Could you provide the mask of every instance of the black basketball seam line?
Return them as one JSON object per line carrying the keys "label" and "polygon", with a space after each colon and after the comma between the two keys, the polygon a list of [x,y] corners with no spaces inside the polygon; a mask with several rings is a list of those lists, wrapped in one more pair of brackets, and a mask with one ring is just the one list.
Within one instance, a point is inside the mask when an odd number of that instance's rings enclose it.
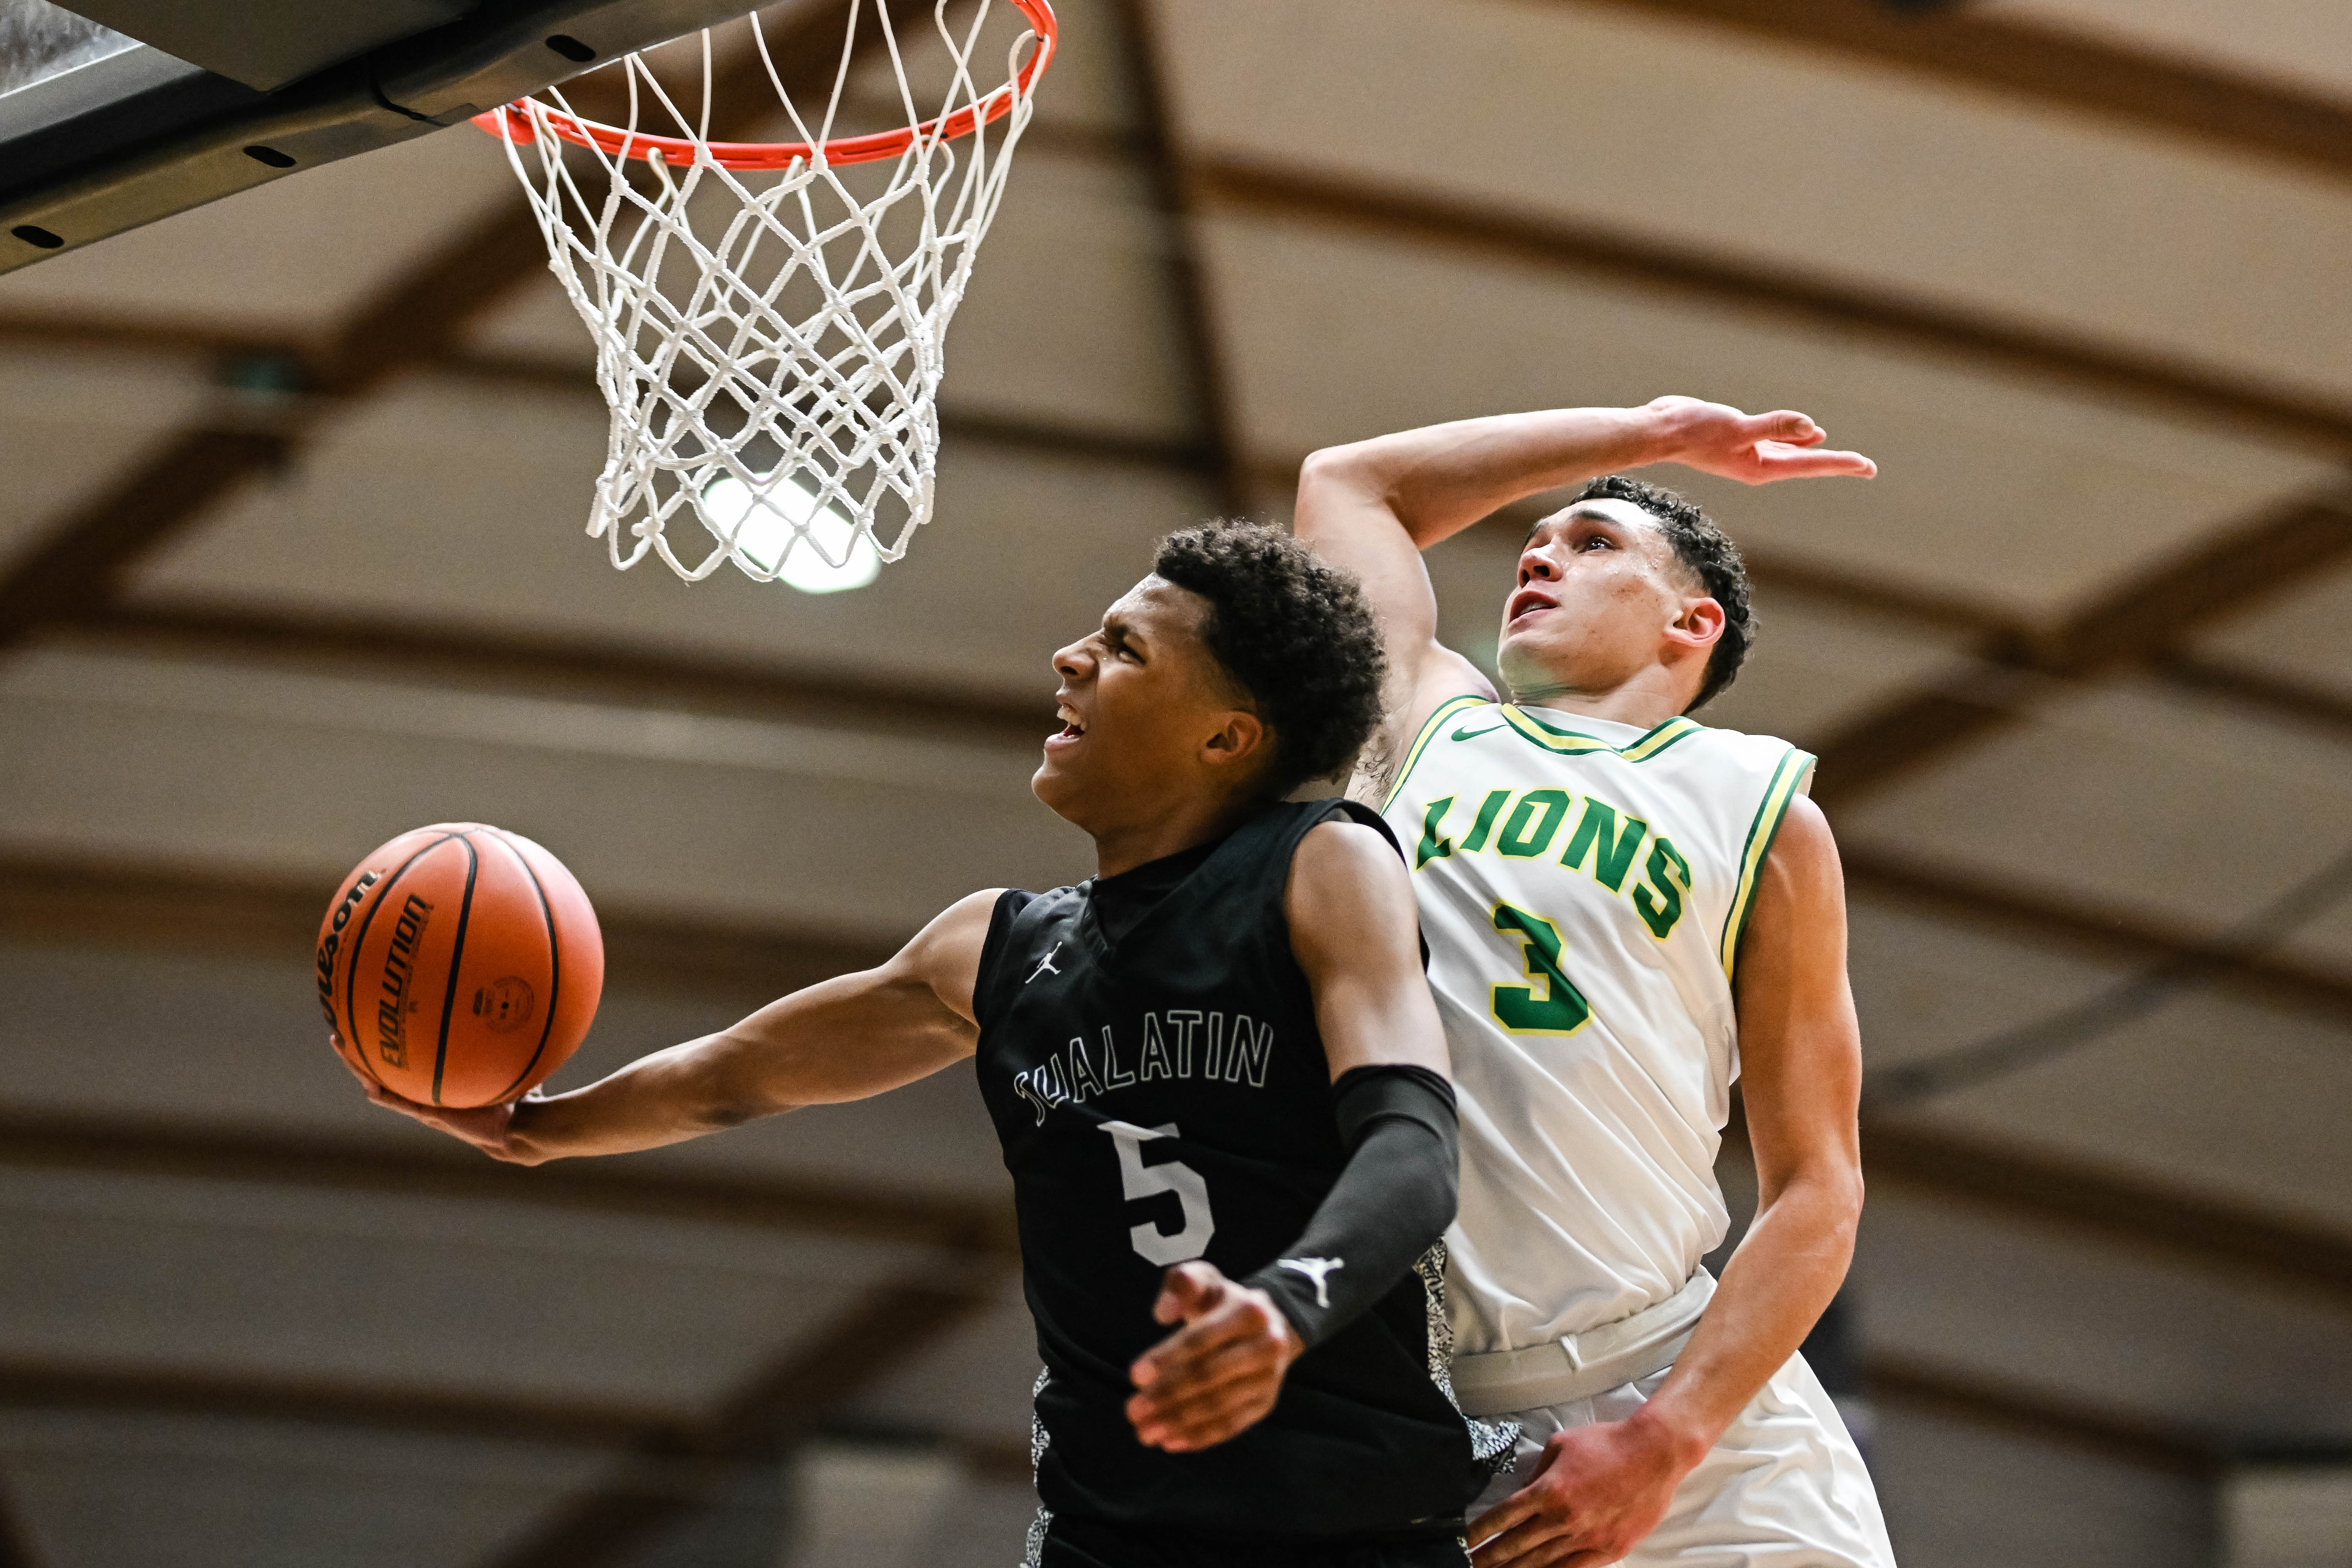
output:
{"label": "black basketball seam line", "polygon": [[356,1019],[356,979],[357,968],[366,932],[394,885],[417,860],[454,837],[461,837],[463,834],[446,834],[441,837],[418,849],[392,874],[367,910],[353,938],[349,982],[346,987],[346,1016],[350,1030],[349,1042],[372,1078],[383,1088],[395,1093],[375,1072],[358,1037]]}
{"label": "black basketball seam line", "polygon": [[538,896],[548,928],[551,973],[550,990],[541,1039],[532,1055],[498,1100],[504,1100],[530,1074],[541,1056],[550,1037],[561,984],[560,942],[550,902],[532,866],[504,830],[491,830],[522,866]]}
{"label": "black basketball seam line", "polygon": [[480,858],[472,843],[469,829],[455,835],[468,855],[467,874],[460,906],[437,1044],[431,1100],[436,1106],[442,1104],[442,1091],[448,1033],[453,1021],[455,996],[461,971],[463,949]]}

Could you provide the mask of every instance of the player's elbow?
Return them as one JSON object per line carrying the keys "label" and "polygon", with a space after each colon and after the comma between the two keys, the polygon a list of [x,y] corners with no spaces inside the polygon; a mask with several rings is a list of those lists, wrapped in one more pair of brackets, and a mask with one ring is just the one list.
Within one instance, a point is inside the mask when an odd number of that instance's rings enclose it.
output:
{"label": "player's elbow", "polygon": [[1864,1182],[1858,1162],[1849,1158],[1827,1156],[1802,1162],[1781,1173],[1760,1173],[1762,1192],[1759,1209],[1767,1208],[1800,1218],[1803,1226],[1827,1243],[1850,1248],[1856,1235],[1864,1200]]}
{"label": "player's elbow", "polygon": [[1341,494],[1365,487],[1368,479],[1369,464],[1365,444],[1360,443],[1319,448],[1310,453],[1301,465],[1297,491],[1301,497]]}
{"label": "player's elbow", "polygon": [[1816,1222],[1828,1237],[1850,1250],[1857,1233],[1864,1199],[1864,1182],[1858,1164],[1843,1161],[1827,1163],[1811,1176],[1809,1209],[1817,1216]]}

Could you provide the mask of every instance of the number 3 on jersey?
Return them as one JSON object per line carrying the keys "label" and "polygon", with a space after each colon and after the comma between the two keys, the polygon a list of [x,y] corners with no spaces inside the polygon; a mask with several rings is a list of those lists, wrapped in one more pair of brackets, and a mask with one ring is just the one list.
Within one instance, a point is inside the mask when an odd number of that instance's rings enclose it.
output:
{"label": "number 3 on jersey", "polygon": [[1144,1141],[1180,1135],[1173,1122],[1148,1129],[1115,1120],[1100,1125],[1115,1142],[1124,1197],[1129,1203],[1172,1192],[1180,1200],[1182,1226],[1174,1235],[1162,1232],[1155,1222],[1140,1223],[1129,1227],[1130,1245],[1136,1253],[1155,1265],[1166,1266],[1202,1257],[1215,1229],[1203,1177],[1179,1160],[1145,1165],[1140,1153]]}
{"label": "number 3 on jersey", "polygon": [[1521,944],[1525,973],[1534,984],[1496,983],[1490,989],[1490,1011],[1506,1030],[1517,1034],[1566,1036],[1576,1032],[1589,1021],[1591,1013],[1586,999],[1566,977],[1560,966],[1562,938],[1554,921],[1507,904],[1497,904],[1491,917],[1494,929]]}

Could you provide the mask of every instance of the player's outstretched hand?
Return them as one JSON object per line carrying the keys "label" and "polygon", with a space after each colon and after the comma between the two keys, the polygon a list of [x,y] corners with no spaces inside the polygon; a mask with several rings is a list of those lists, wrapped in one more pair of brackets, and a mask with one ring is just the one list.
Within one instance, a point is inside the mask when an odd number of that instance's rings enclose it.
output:
{"label": "player's outstretched hand", "polygon": [[1170,1268],[1153,1310],[1157,1322],[1184,1324],[1135,1362],[1129,1372],[1138,1392],[1126,1407],[1140,1441],[1171,1453],[1211,1447],[1239,1434],[1271,1411],[1288,1367],[1305,1347],[1268,1293],[1228,1279],[1213,1265],[1197,1259]]}
{"label": "player's outstretched hand", "polygon": [[1682,1479],[1702,1456],[1659,1434],[1638,1419],[1591,1425],[1553,1433],[1528,1483],[1489,1511],[1467,1522],[1474,1568],[1599,1568],[1625,1557],[1663,1520]]}
{"label": "player's outstretched hand", "polygon": [[1664,458],[1705,472],[1756,485],[1790,479],[1823,477],[1874,477],[1877,465],[1859,453],[1826,448],[1826,432],[1802,413],[1786,410],[1750,416],[1730,406],[1682,396],[1654,398],[1646,407],[1665,421],[1673,447]]}
{"label": "player's outstretched hand", "polygon": [[364,1089],[371,1102],[401,1114],[467,1143],[495,1159],[531,1165],[540,1163],[509,1137],[516,1102],[468,1109],[433,1106],[414,1101],[384,1089],[366,1069],[338,1032],[331,1032],[331,1046]]}

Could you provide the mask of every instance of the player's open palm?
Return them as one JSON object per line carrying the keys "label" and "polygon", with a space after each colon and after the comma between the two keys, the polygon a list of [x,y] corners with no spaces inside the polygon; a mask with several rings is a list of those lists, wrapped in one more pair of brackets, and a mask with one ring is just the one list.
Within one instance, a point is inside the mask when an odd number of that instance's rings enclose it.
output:
{"label": "player's open palm", "polygon": [[534,1163],[511,1143],[509,1136],[514,1110],[513,1102],[474,1108],[438,1107],[410,1100],[383,1088],[362,1066],[352,1050],[339,1034],[331,1032],[331,1045],[364,1089],[371,1102],[405,1116],[453,1137],[497,1159]]}
{"label": "player's open palm", "polygon": [[1677,1461],[1671,1450],[1638,1433],[1633,1423],[1611,1421],[1553,1433],[1529,1483],[1486,1514],[1468,1521],[1475,1568],[1599,1568],[1626,1556],[1664,1518],[1688,1465]]}
{"label": "player's open palm", "polygon": [[1269,1294],[1228,1279],[1213,1265],[1195,1259],[1169,1268],[1153,1311],[1156,1321],[1184,1324],[1135,1362],[1130,1375],[1139,1392],[1129,1401],[1128,1413],[1141,1442],[1173,1453],[1203,1449],[1236,1436],[1273,1410],[1286,1369],[1305,1347]]}
{"label": "player's open palm", "polygon": [[1674,395],[1654,399],[1648,409],[1670,416],[1677,441],[1668,458],[1698,470],[1753,485],[1799,478],[1875,476],[1876,464],[1857,452],[1827,448],[1826,433],[1807,416],[1790,409],[1750,416],[1728,405]]}

